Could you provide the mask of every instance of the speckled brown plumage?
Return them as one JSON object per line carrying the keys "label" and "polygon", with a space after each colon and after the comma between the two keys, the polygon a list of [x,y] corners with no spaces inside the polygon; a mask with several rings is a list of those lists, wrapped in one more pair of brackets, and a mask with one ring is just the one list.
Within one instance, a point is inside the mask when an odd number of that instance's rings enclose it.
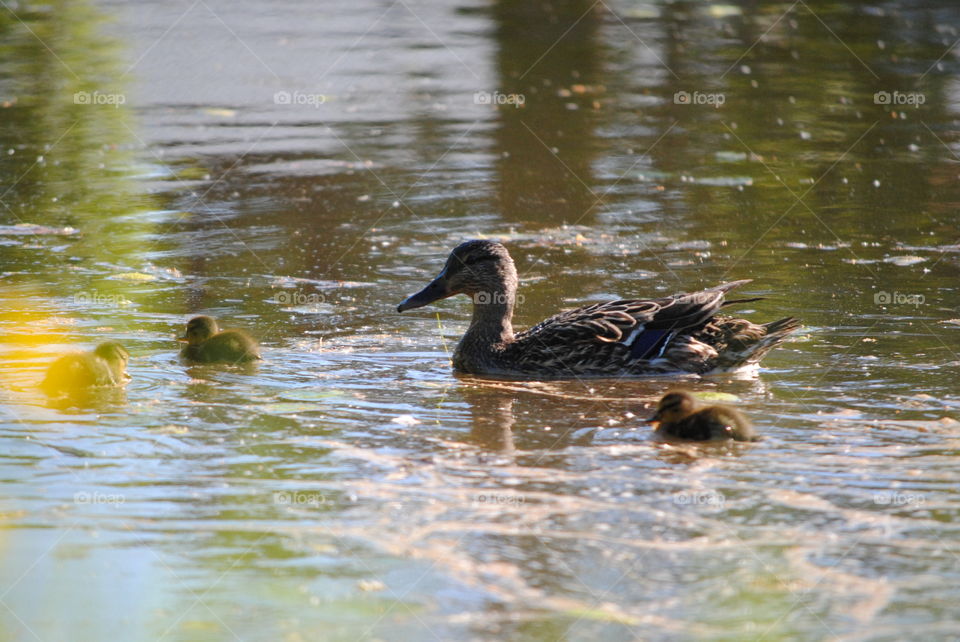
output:
{"label": "speckled brown plumage", "polygon": [[630,376],[685,373],[702,374],[716,370],[730,370],[754,363],[800,326],[793,317],[763,325],[716,314],[725,304],[725,294],[749,280],[733,281],[703,291],[647,300],[623,300],[596,304],[554,315],[526,331],[514,334],[511,322],[518,281],[513,261],[504,246],[494,241],[478,240],[463,243],[453,250],[439,276],[421,291],[398,305],[398,311],[413,309],[456,294],[469,294],[474,304],[472,321],[453,355],[455,370],[474,374],[544,379],[551,378]]}

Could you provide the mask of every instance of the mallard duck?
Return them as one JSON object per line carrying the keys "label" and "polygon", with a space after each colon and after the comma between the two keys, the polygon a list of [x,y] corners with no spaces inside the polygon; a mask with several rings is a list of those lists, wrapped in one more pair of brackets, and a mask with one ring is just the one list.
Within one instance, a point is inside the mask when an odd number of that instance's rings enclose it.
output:
{"label": "mallard duck", "polygon": [[516,268],[505,246],[490,240],[470,240],[459,245],[450,254],[442,271],[427,287],[398,304],[398,312],[418,308],[457,294],[466,294],[473,299],[473,319],[452,356],[455,370],[470,374],[541,379],[583,377],[636,376],[688,373],[702,374],[735,369],[755,363],[799,327],[798,321],[790,317],[762,325],[718,314],[722,306],[758,300],[724,301],[726,293],[750,280],[733,281],[702,291],[649,300],[622,300],[600,303],[557,314],[516,335],[511,324],[518,282]]}
{"label": "mallard duck", "polygon": [[649,423],[658,422],[657,431],[676,438],[701,441],[728,439],[739,441],[758,441],[759,439],[748,419],[733,407],[718,404],[700,407],[695,399],[689,392],[678,390],[669,392],[661,398],[654,416],[647,420]]}
{"label": "mallard duck", "polygon": [[109,341],[100,344],[93,351],[64,355],[52,363],[41,385],[42,389],[50,395],[68,394],[83,391],[90,388],[120,386],[126,383],[130,378],[126,371],[129,354],[120,343]]}
{"label": "mallard duck", "polygon": [[261,359],[257,342],[242,330],[226,330],[220,331],[216,320],[209,316],[198,316],[191,319],[187,324],[184,336],[178,338],[178,341],[187,342],[179,354],[186,360],[202,363],[242,363]]}

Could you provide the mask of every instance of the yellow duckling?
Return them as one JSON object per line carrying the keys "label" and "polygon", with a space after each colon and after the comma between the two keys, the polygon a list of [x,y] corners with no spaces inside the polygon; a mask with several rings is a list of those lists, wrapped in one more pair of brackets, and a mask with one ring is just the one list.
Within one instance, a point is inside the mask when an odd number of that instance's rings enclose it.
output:
{"label": "yellow duckling", "polygon": [[656,413],[647,422],[658,422],[657,431],[676,438],[701,441],[727,439],[739,441],[757,441],[761,438],[755,432],[749,420],[740,412],[732,407],[724,405],[711,405],[701,407],[690,393],[682,390],[674,390],[664,395],[659,402]]}
{"label": "yellow duckling", "polygon": [[190,361],[201,363],[242,363],[261,359],[257,342],[243,331],[237,330],[228,330],[220,331],[216,320],[209,316],[198,316],[188,321],[184,335],[177,340],[186,343],[180,352],[181,357]]}
{"label": "yellow duckling", "polygon": [[130,378],[126,371],[129,354],[123,346],[113,340],[99,344],[93,351],[65,355],[56,360],[49,368],[41,387],[50,396],[75,393],[96,387],[114,387],[124,385]]}

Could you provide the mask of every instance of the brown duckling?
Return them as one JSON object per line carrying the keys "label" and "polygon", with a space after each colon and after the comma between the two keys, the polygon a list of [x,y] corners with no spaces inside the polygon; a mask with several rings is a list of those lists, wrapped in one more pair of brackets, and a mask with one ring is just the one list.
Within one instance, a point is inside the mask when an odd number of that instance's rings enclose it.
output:
{"label": "brown duckling", "polygon": [[41,388],[51,396],[81,392],[90,388],[123,386],[130,378],[126,371],[129,354],[122,345],[114,341],[100,343],[93,351],[65,355],[56,360],[49,368]]}
{"label": "brown duckling", "polygon": [[660,399],[655,415],[648,422],[658,422],[657,431],[676,438],[702,441],[728,439],[739,441],[759,441],[760,437],[755,432],[749,420],[740,412],[732,407],[724,405],[699,406],[694,397],[688,392],[681,390],[669,391]]}
{"label": "brown duckling", "polygon": [[178,341],[186,342],[180,353],[181,357],[190,361],[201,363],[243,363],[261,359],[259,348],[255,340],[241,330],[220,330],[215,319],[209,316],[199,316],[191,319],[187,324],[184,336],[178,338]]}

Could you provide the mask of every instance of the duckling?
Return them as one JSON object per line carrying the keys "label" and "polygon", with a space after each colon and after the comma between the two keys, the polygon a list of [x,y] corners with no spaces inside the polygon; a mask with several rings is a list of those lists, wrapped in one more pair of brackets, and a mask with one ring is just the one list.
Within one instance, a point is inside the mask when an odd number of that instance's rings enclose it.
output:
{"label": "duckling", "polygon": [[178,341],[186,342],[180,353],[181,357],[190,361],[202,363],[241,363],[261,359],[258,346],[255,340],[241,330],[228,330],[220,331],[216,320],[209,316],[199,316],[191,319],[187,324],[184,336],[178,338]]}
{"label": "duckling", "polygon": [[657,431],[676,438],[703,441],[718,439],[732,439],[738,441],[759,441],[760,437],[756,433],[748,419],[740,412],[732,407],[724,405],[712,405],[701,407],[689,392],[681,390],[669,391],[660,399],[655,415],[648,422],[658,422]]}
{"label": "duckling", "polygon": [[53,362],[49,368],[41,388],[51,396],[75,393],[94,387],[115,387],[124,385],[131,377],[125,372],[130,353],[120,344],[112,340],[100,344],[92,351],[65,355]]}

